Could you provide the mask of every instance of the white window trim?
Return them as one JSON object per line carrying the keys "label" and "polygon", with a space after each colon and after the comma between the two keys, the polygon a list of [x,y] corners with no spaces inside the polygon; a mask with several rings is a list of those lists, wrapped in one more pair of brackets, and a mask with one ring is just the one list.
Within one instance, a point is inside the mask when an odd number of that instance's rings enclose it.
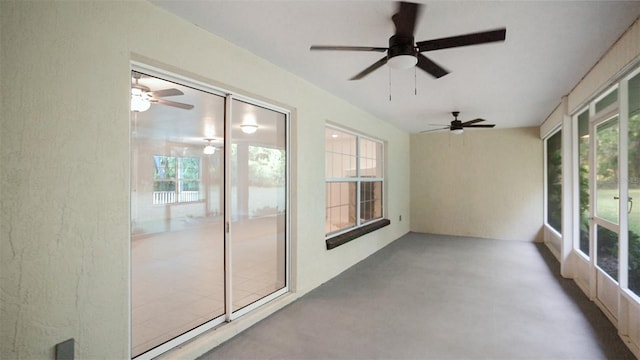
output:
{"label": "white window trim", "polygon": [[[352,135],[356,137],[356,168],[357,176],[348,178],[329,178],[325,177],[325,184],[335,182],[355,182],[357,187],[356,196],[356,225],[351,227],[339,230],[329,233],[325,233],[325,240],[338,236],[362,227],[371,223],[385,218],[386,212],[386,205],[385,160],[385,146],[384,141],[350,130],[331,124],[326,124],[324,129],[329,128]],[[360,191],[362,182],[382,182],[382,213],[380,217],[374,218],[367,221],[361,221],[361,209],[360,204],[361,198]],[[360,139],[365,139],[379,144],[383,147],[381,152],[383,155],[380,161],[381,171],[383,177],[370,177],[362,178],[360,172]],[[325,202],[325,217],[326,215],[326,204]],[[326,149],[325,151],[325,159],[326,157]]]}

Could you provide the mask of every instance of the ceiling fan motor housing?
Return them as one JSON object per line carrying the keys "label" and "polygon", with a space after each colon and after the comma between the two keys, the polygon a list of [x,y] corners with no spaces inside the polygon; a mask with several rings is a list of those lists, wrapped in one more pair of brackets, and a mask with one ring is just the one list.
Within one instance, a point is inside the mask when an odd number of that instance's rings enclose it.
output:
{"label": "ceiling fan motor housing", "polygon": [[390,59],[397,56],[401,55],[405,55],[416,56],[416,50],[414,46],[414,36],[409,36],[397,34],[389,38],[389,46],[387,58]]}
{"label": "ceiling fan motor housing", "polygon": [[453,121],[452,121],[450,126],[450,130],[462,130],[463,128],[462,123],[463,122],[459,120],[455,120]]}

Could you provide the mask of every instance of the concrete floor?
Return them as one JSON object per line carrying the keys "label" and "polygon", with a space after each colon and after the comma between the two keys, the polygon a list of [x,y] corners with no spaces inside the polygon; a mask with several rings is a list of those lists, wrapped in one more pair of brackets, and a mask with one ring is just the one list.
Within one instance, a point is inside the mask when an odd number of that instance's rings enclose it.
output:
{"label": "concrete floor", "polygon": [[617,335],[615,328],[593,303],[589,301],[573,282],[559,277],[559,264],[543,244],[409,233],[288,306],[204,355],[201,359],[482,359],[635,359]]}

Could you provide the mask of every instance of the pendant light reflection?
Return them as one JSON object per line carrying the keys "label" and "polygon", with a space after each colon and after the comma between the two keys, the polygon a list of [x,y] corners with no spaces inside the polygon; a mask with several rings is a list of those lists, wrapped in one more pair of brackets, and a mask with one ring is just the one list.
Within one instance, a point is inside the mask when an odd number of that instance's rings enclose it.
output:
{"label": "pendant light reflection", "polygon": [[216,150],[214,146],[210,142],[214,139],[204,139],[209,142],[208,143],[204,148],[203,151],[204,154],[208,155],[212,155],[214,154]]}
{"label": "pendant light reflection", "polygon": [[246,134],[252,134],[256,132],[258,128],[257,122],[254,114],[252,113],[246,113],[243,118],[243,122],[240,126],[241,130]]}
{"label": "pendant light reflection", "polygon": [[247,134],[252,134],[256,132],[258,127],[257,125],[253,124],[243,124],[241,125],[240,126],[242,131]]}

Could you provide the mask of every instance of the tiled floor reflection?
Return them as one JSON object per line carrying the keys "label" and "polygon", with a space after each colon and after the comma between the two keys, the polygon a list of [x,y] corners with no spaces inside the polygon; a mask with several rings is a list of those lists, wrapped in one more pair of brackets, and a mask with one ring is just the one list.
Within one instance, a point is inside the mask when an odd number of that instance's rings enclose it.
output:
{"label": "tiled floor reflection", "polygon": [[232,282],[233,304],[234,311],[243,307],[267,295],[284,286],[284,228],[278,228],[278,220],[284,225],[284,221],[276,216],[270,216],[257,219],[232,222]]}
{"label": "tiled floor reflection", "polygon": [[[132,237],[132,356],[136,356],[185,332],[224,314],[224,256],[222,219],[212,218],[199,224],[195,223],[186,228],[182,226],[172,226],[181,230],[150,234],[142,234]],[[284,286],[284,265],[283,232],[278,235],[276,217],[258,219],[232,223],[233,249],[233,309],[239,309],[267,295]],[[277,238],[281,239],[282,243],[279,247]]]}

